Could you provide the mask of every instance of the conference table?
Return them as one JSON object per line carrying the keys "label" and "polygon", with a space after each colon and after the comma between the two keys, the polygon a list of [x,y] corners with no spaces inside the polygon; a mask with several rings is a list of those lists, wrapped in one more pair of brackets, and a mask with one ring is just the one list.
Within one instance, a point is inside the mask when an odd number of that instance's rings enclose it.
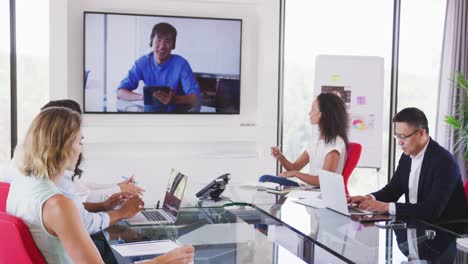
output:
{"label": "conference table", "polygon": [[139,226],[128,226],[124,221],[103,231],[100,237],[94,240],[107,263],[131,263],[155,257],[151,255],[125,257],[116,252],[111,246],[120,244],[169,239],[185,245],[193,245],[195,249],[194,263],[382,263],[427,263],[410,261],[424,260],[428,263],[468,263],[468,252],[458,247],[456,241],[461,236],[452,230],[444,228],[416,219],[397,219],[406,223],[406,227],[380,228],[371,223],[363,223],[352,220],[348,217],[326,208],[317,208],[298,203],[299,198],[269,193],[254,186],[228,184],[221,200],[216,202],[209,200],[200,200],[192,194],[203,184],[194,184],[184,197],[180,214],[176,223],[169,225]]}

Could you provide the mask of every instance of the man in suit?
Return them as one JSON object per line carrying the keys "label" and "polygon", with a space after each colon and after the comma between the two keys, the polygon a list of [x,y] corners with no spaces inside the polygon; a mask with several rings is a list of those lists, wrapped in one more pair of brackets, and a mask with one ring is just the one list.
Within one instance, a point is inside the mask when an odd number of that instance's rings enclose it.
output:
{"label": "man in suit", "polygon": [[[429,137],[428,123],[425,114],[417,108],[404,108],[392,120],[395,124],[395,137],[403,151],[396,170],[389,183],[380,190],[369,195],[349,197],[347,203],[359,205],[359,208],[399,216],[412,216],[417,218],[434,222],[445,220],[462,218],[467,215],[467,206],[458,165],[453,155]],[[406,198],[404,203],[397,202],[404,193]]]}

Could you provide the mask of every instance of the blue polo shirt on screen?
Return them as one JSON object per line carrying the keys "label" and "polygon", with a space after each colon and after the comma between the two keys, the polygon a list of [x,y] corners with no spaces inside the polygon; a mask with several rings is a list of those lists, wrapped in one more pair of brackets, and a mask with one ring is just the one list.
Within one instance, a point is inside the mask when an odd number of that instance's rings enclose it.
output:
{"label": "blue polo shirt on screen", "polygon": [[[171,86],[176,95],[183,95],[194,94],[201,100],[200,90],[199,85],[194,76],[191,68],[188,62],[182,57],[178,55],[172,54],[168,60],[161,65],[157,64],[154,57],[154,53],[150,51],[150,53],[141,57],[137,60],[129,71],[126,77],[119,84],[118,89],[125,88],[129,90],[137,89],[139,81],[143,81],[145,86]],[[167,111],[170,112],[175,110],[176,106],[177,105],[169,104]]]}

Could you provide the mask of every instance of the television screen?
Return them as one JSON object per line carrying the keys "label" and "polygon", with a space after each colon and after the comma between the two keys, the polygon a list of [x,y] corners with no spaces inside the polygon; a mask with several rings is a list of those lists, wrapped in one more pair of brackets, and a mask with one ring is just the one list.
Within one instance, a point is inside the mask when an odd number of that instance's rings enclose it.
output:
{"label": "television screen", "polygon": [[228,19],[126,14],[91,12],[84,12],[84,113],[153,113],[178,114],[183,113],[194,114],[240,114],[240,78],[242,21],[238,19]]}

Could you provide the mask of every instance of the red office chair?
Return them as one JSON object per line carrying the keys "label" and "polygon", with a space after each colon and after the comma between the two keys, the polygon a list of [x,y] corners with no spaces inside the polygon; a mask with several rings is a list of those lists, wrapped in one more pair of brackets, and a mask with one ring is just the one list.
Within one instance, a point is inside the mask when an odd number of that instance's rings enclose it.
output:
{"label": "red office chair", "polygon": [[47,263],[37,247],[25,223],[19,218],[0,211],[0,263],[22,263],[31,264],[36,263],[43,264]]}
{"label": "red office chair", "polygon": [[467,203],[468,205],[468,179],[467,179],[464,184],[465,198],[466,196]]}
{"label": "red office chair", "polygon": [[5,182],[0,182],[0,212],[6,212],[6,203],[10,187],[10,184]]}
{"label": "red office chair", "polygon": [[347,185],[350,176],[357,164],[360,158],[362,147],[359,143],[349,142],[347,146],[347,157],[343,170],[342,174],[343,176],[346,194],[348,195],[349,193]]}

